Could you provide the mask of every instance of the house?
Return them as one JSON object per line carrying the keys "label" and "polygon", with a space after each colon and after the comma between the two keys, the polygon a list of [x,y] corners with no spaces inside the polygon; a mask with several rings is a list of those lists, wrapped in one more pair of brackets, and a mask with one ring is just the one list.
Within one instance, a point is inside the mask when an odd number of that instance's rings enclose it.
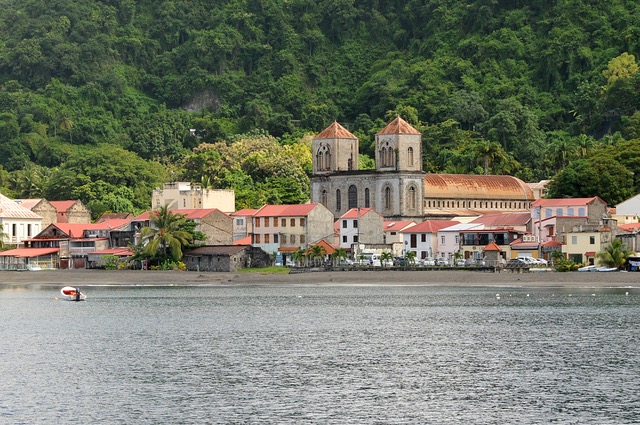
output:
{"label": "house", "polygon": [[354,208],[347,211],[338,219],[340,248],[347,249],[351,249],[353,245],[362,244],[384,244],[384,238],[383,230],[384,222],[384,217],[371,208]]}
{"label": "house", "polygon": [[640,193],[616,205],[614,218],[616,219],[619,224],[623,224],[636,223],[640,222]]}
{"label": "house", "polygon": [[59,257],[58,253],[61,248],[55,247],[49,248],[18,248],[0,252],[0,270],[27,270],[36,267],[43,269],[59,268]]}
{"label": "house", "polygon": [[91,223],[91,211],[87,208],[84,205],[80,200],[68,200],[64,201],[48,201],[55,208],[57,213],[55,223],[84,224]]}
{"label": "house", "polygon": [[[521,236],[509,244],[510,254],[505,255],[507,259],[522,258],[542,258],[541,251],[541,245],[536,236],[530,233],[528,233]],[[548,261],[549,261],[549,258],[544,258]]]}
{"label": "house", "polygon": [[498,213],[484,214],[469,222],[483,224],[485,229],[509,229],[523,234],[527,232],[531,232],[531,212],[506,212],[502,213]]}
{"label": "house", "polygon": [[556,239],[559,243],[564,243],[566,233],[576,226],[583,225],[598,225],[602,223],[602,220],[608,218],[606,201],[596,196],[591,198],[538,199],[532,205],[531,213],[532,231],[539,241],[543,242],[552,238]]}
{"label": "house", "polygon": [[401,231],[405,253],[412,252],[416,253],[416,259],[435,258],[438,250],[438,243],[437,238],[439,230],[459,224],[457,221],[443,220],[427,220],[423,222],[409,227]]}
{"label": "house", "polygon": [[[205,243],[209,245],[232,245],[233,225],[231,216],[215,208],[200,208],[198,209],[181,209],[171,210],[171,213],[184,215],[186,219],[193,220],[196,224],[195,230],[204,233],[206,237]],[[151,227],[152,223],[152,215],[156,211],[147,211],[131,220],[131,230],[137,233],[143,227]]]}
{"label": "house", "polygon": [[233,242],[241,240],[253,233],[253,226],[252,217],[259,209],[243,209],[238,211],[237,211],[230,214],[233,220]]}
{"label": "house", "polygon": [[56,209],[50,202],[45,199],[41,198],[35,198],[31,199],[16,199],[15,202],[28,209],[42,218],[41,226],[40,229],[44,229],[52,223],[57,222],[57,215],[58,213]]}
{"label": "house", "polygon": [[534,183],[527,183],[528,187],[529,186],[533,193],[535,199],[537,199],[544,198],[548,193],[548,187],[547,187],[551,181],[552,180],[541,180],[540,182]]}
{"label": "house", "polygon": [[484,254],[484,248],[490,244],[495,245],[500,248],[500,254],[504,260],[512,259],[511,244],[522,237],[525,232],[516,230],[512,228],[508,227],[503,228],[499,227],[493,228],[481,223],[472,223],[475,224],[482,224],[483,228],[477,228],[460,231],[461,239],[461,250],[465,259],[470,258],[477,260],[482,259]]}
{"label": "house", "polygon": [[157,188],[152,191],[152,207],[158,209],[161,207],[166,207],[170,210],[207,209],[217,209],[225,213],[229,214],[235,211],[235,194],[234,190],[204,188],[200,185],[187,182],[169,182],[163,184],[163,189]]}
{"label": "house", "polygon": [[461,232],[468,230],[480,230],[484,228],[484,225],[479,223],[461,223],[446,227],[437,231],[437,235],[438,243],[435,258],[447,261],[448,263],[453,264],[453,257],[457,252],[462,258],[461,243]]}
{"label": "house", "polygon": [[323,239],[332,239],[334,232],[334,222],[333,215],[327,208],[320,204],[295,204],[291,205],[264,205],[253,215],[252,220],[253,231],[252,236],[252,246],[258,247],[271,254],[282,253],[283,264],[287,264],[288,260],[292,259],[292,253],[300,249],[306,250],[310,245],[318,242]]}
{"label": "house", "polygon": [[404,245],[404,238],[401,231],[416,224],[416,221],[404,220],[400,220],[398,221],[385,221],[383,229],[384,243],[390,246],[394,257],[403,257]]}
{"label": "house", "polygon": [[183,257],[183,261],[189,271],[228,272],[234,272],[241,268],[250,267],[263,267],[270,263],[270,259],[268,254],[258,248],[254,248],[244,245],[220,245],[216,246],[208,246],[198,247],[185,252]]}
{"label": "house", "polygon": [[2,240],[2,244],[19,247],[23,245],[24,240],[28,239],[40,232],[41,228],[42,218],[38,215],[27,208],[3,195],[0,193],[0,224],[2,227],[2,231],[5,235]]}

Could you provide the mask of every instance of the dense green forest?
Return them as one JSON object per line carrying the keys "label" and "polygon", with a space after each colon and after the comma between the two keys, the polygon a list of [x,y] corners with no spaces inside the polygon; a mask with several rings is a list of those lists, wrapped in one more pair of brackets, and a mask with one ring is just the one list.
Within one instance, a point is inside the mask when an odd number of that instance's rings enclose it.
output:
{"label": "dense green forest", "polygon": [[530,182],[553,177],[552,196],[600,196],[613,205],[640,191],[640,41],[640,4],[632,0],[592,1],[504,0],[220,0],[3,0],[0,15],[0,192],[15,198],[81,199],[95,212],[148,209],[151,189],[167,179],[196,181],[208,186],[236,189],[238,207],[256,207],[265,202],[304,202],[309,198],[310,138],[336,119],[360,138],[363,167],[371,167],[373,135],[398,113],[423,133],[425,172],[512,174]]}

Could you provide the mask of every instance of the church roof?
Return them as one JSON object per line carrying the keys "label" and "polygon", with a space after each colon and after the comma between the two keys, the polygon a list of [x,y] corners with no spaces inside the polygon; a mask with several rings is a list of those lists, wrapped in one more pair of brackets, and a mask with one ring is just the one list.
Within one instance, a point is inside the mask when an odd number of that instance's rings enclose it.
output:
{"label": "church roof", "polygon": [[534,201],[534,194],[530,187],[523,181],[513,176],[495,175],[446,174],[426,174],[424,178],[424,193],[427,198],[440,198],[449,199],[453,198],[466,199],[524,200],[529,201]]}
{"label": "church roof", "polygon": [[391,122],[385,127],[377,133],[377,135],[388,134],[422,134],[399,116]]}
{"label": "church roof", "polygon": [[333,123],[313,138],[316,139],[358,139],[354,135],[336,121],[333,122]]}

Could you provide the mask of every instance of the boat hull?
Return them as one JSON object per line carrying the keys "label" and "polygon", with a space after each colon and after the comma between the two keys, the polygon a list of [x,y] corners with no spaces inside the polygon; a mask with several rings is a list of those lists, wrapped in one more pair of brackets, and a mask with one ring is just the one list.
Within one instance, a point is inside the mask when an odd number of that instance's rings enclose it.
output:
{"label": "boat hull", "polygon": [[[70,287],[63,287],[61,290],[62,299],[68,301],[85,301],[86,299],[86,295],[81,292],[78,288]],[[79,297],[78,295],[79,292]]]}

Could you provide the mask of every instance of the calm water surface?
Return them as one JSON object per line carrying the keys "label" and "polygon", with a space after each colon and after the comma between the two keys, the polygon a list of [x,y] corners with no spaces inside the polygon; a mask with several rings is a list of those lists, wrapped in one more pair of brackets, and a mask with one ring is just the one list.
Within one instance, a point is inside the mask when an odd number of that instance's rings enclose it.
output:
{"label": "calm water surface", "polygon": [[49,424],[86,423],[123,424],[281,423],[362,424],[640,424],[640,292],[632,290],[565,290],[408,287],[389,286],[353,287],[243,287],[85,288],[87,303],[56,301],[57,289],[0,289],[0,423]]}

